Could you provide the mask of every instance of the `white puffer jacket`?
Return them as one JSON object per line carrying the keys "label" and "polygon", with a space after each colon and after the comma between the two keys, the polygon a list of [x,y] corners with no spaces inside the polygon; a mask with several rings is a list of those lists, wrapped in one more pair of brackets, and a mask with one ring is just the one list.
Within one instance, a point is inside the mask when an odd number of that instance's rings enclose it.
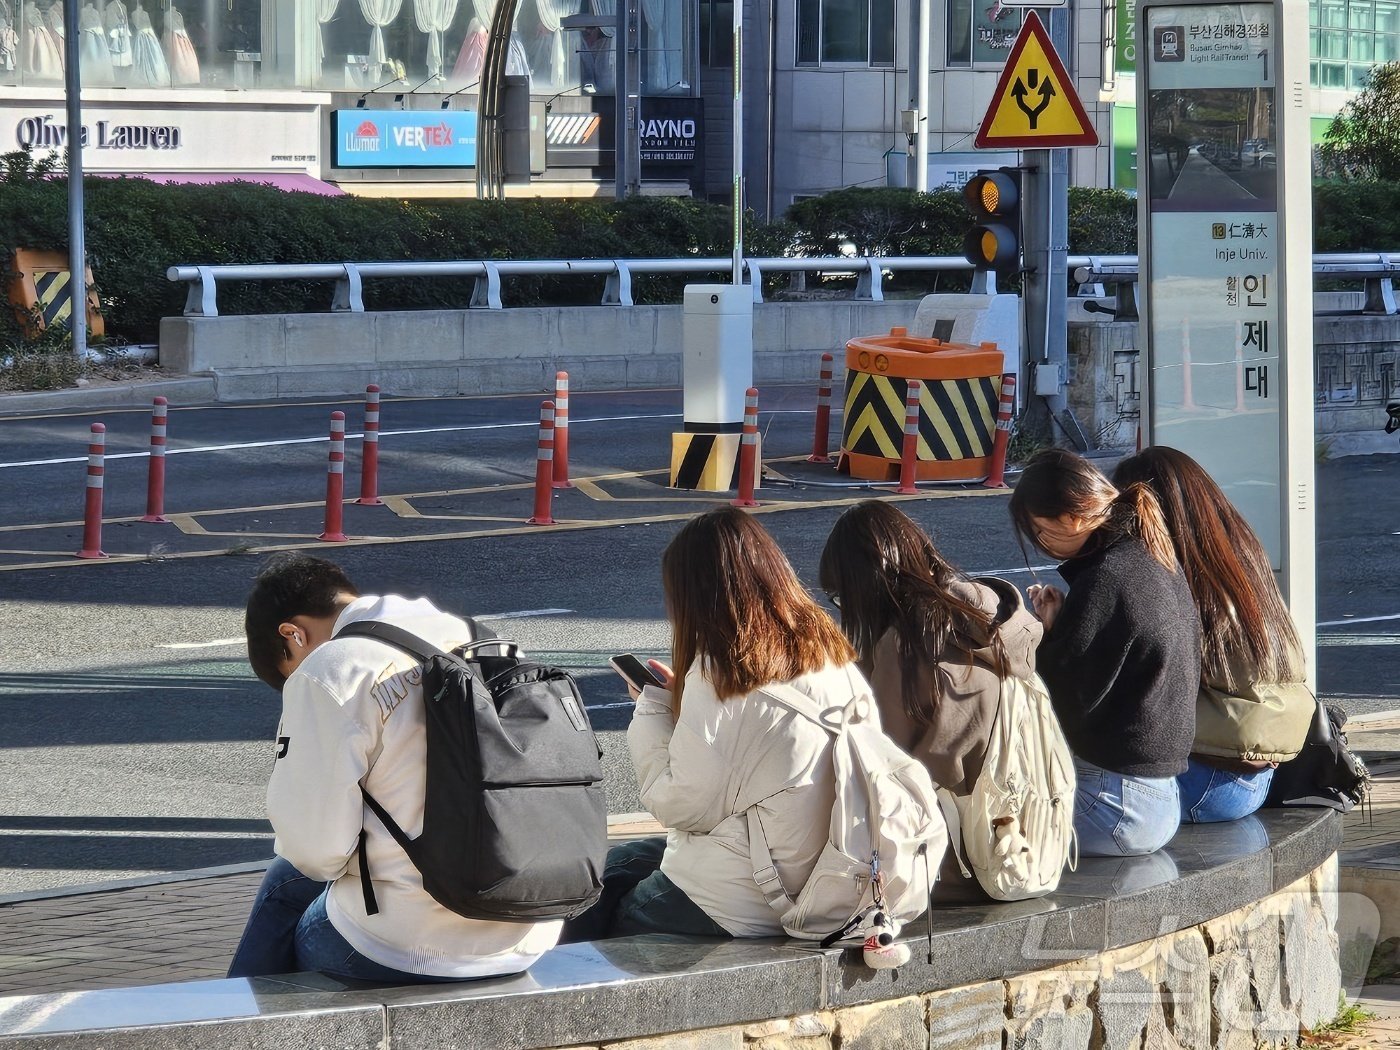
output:
{"label": "white puffer jacket", "polygon": [[[739,938],[783,935],[777,915],[770,909],[753,878],[745,813],[756,805],[784,888],[794,897],[801,890],[827,840],[835,791],[830,734],[771,698],[762,687],[745,696],[720,701],[697,663],[687,671],[679,720],[674,717],[672,692],[648,686],[641,694],[627,735],[644,806],[670,831],[661,871],[727,932]],[[827,667],[787,683],[826,707],[843,707],[854,697],[871,691],[854,663]]]}

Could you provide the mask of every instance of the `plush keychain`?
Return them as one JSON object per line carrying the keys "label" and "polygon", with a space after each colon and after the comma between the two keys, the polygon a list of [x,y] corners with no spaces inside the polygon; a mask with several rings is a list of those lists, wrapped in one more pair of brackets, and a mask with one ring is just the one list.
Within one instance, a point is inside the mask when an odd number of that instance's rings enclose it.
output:
{"label": "plush keychain", "polygon": [[896,944],[884,912],[877,909],[874,913],[872,921],[874,929],[863,943],[863,959],[866,965],[873,969],[895,969],[907,962],[911,956],[909,946],[902,944]]}

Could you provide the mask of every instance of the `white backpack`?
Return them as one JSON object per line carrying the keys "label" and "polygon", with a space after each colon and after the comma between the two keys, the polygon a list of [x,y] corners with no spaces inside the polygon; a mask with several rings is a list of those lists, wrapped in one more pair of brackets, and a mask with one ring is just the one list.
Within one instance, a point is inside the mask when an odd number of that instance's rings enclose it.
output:
{"label": "white backpack", "polygon": [[1053,893],[1067,864],[1073,869],[1078,862],[1070,856],[1077,843],[1073,829],[1075,785],[1073,759],[1043,683],[1037,674],[1028,679],[1012,676],[1004,678],[982,770],[969,795],[959,796],[942,787],[938,792],[962,875],[976,878],[985,892],[996,900],[1015,901]]}
{"label": "white backpack", "polygon": [[825,946],[849,937],[898,933],[901,925],[923,914],[949,839],[935,789],[924,766],[903,752],[880,728],[878,710],[869,694],[858,695],[844,706],[822,710],[817,702],[792,687],[780,684],[766,687],[764,692],[787,708],[832,732],[836,797],[831,816],[829,839],[797,897],[788,896],[776,872],[756,807],[748,811],[749,845],[755,880],[789,936],[822,941]]}

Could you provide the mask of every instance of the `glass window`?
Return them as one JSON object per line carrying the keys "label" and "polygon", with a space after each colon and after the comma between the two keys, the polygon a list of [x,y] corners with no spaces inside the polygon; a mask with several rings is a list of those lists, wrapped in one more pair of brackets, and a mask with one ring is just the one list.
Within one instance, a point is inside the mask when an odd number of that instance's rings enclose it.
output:
{"label": "glass window", "polygon": [[1319,57],[1320,39],[1320,32],[1315,28],[1309,29],[1309,51],[1310,57],[1314,58]]}
{"label": "glass window", "polygon": [[1325,58],[1341,59],[1347,57],[1347,47],[1348,35],[1345,31],[1327,30],[1322,30],[1320,43],[1321,47],[1320,57]]}
{"label": "glass window", "polygon": [[704,66],[732,67],[733,55],[732,0],[701,0],[699,11],[700,25],[700,62]]}
{"label": "glass window", "polygon": [[1360,2],[1353,0],[1348,6],[1349,27],[1354,30],[1369,31],[1373,29],[1374,19],[1374,6],[1372,0],[1364,0]]}
{"label": "glass window", "polygon": [[1369,33],[1353,33],[1350,37],[1349,43],[1350,57],[1353,62],[1364,63],[1369,63],[1373,61],[1374,53],[1374,36]]}
{"label": "glass window", "polygon": [[893,65],[895,32],[894,0],[797,0],[797,61],[799,65],[836,64]]}
{"label": "glass window", "polygon": [[1351,82],[1349,86],[1352,90],[1359,90],[1365,87],[1365,83],[1369,73],[1370,67],[1361,65],[1350,65]]}
{"label": "glass window", "polygon": [[1320,86],[1324,88],[1345,88],[1347,79],[1346,72],[1346,64],[1341,62],[1322,62],[1321,67],[1321,73]]}
{"label": "glass window", "polygon": [[985,6],[978,0],[973,9],[972,59],[974,63],[1003,63],[1015,41],[1022,25],[1022,9],[1006,7],[995,1]]}
{"label": "glass window", "polygon": [[947,57],[947,66],[954,67],[971,65],[971,21],[973,4],[972,0],[949,0],[948,6]]}
{"label": "glass window", "polygon": [[1311,86],[1316,87],[1320,86],[1320,65],[1317,61],[1310,62],[1310,82]]}
{"label": "glass window", "polygon": [[1374,61],[1378,64],[1400,60],[1400,38],[1390,34],[1377,34],[1374,40]]}
{"label": "glass window", "polygon": [[1347,22],[1346,4],[1345,0],[1321,0],[1319,25],[1325,28],[1346,28]]}
{"label": "glass window", "polygon": [[1395,33],[1400,33],[1400,5],[1390,0],[1377,0],[1375,7],[1375,27],[1378,32]]}

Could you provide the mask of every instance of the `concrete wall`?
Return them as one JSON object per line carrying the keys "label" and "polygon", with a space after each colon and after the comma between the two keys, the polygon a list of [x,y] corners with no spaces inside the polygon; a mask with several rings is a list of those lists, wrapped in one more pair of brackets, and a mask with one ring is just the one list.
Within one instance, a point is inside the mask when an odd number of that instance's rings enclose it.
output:
{"label": "concrete wall", "polygon": [[[523,308],[496,311],[433,311],[164,318],[160,335],[160,364],[179,373],[215,373],[219,400],[346,393],[377,382],[386,393],[403,395],[528,392],[550,388],[555,370],[568,369],[575,390],[677,386],[681,380],[682,308],[678,306]],[[878,303],[842,301],[760,304],[754,311],[755,382],[816,380],[822,351],[842,354],[846,340],[913,323],[917,300]]]}

